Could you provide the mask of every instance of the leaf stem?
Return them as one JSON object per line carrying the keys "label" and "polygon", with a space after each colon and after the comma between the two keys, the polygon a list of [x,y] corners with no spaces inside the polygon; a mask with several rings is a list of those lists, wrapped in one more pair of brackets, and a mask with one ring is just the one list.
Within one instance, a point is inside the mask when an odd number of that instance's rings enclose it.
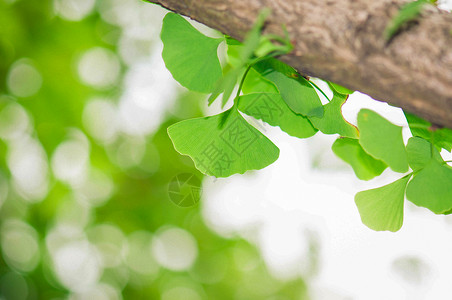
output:
{"label": "leaf stem", "polygon": [[249,72],[252,66],[252,64],[250,64],[246,69],[241,79],[237,92],[236,97],[234,99],[234,104],[236,107],[237,103],[237,100],[239,97],[244,83],[247,75]]}
{"label": "leaf stem", "polygon": [[323,91],[323,90],[319,88],[316,84],[309,80],[307,81],[320,92],[328,101],[329,102],[331,101],[328,97]]}

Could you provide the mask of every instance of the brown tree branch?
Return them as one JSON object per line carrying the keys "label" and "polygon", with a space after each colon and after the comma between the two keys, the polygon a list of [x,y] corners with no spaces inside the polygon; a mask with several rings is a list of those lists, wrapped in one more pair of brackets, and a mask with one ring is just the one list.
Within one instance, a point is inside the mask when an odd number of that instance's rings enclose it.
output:
{"label": "brown tree branch", "polygon": [[387,25],[407,0],[218,0],[147,0],[187,16],[240,40],[251,27],[259,11],[266,6],[272,10],[265,31],[282,35],[282,25],[286,26],[295,47],[292,53],[280,58],[304,74],[335,82],[351,89],[357,90],[418,115],[438,125],[452,128],[452,14],[439,10],[434,7],[428,8],[416,22],[387,43],[383,37],[383,33]]}

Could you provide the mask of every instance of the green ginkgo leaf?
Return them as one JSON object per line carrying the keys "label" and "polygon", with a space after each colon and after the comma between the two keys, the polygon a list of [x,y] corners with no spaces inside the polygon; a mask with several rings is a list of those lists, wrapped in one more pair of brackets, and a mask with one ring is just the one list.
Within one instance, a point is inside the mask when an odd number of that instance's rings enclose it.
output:
{"label": "green ginkgo leaf", "polygon": [[279,93],[279,92],[275,85],[270,81],[266,79],[259,73],[251,67],[245,79],[242,87],[242,91],[244,94],[257,93]]}
{"label": "green ginkgo leaf", "polygon": [[362,180],[369,180],[375,177],[380,175],[388,166],[383,162],[375,159],[364,151],[359,143],[358,139],[346,138],[339,138],[333,143],[332,148],[333,152],[340,158],[346,162],[351,165],[357,177]]}
{"label": "green ginkgo leaf", "polygon": [[404,112],[406,118],[413,136],[421,137],[431,142],[436,146],[444,149],[451,153],[452,147],[452,130],[447,128],[434,129],[431,123],[421,118],[409,113]]}
{"label": "green ginkgo leaf", "polygon": [[249,170],[261,169],[276,161],[279,155],[279,149],[272,142],[256,129],[248,123],[244,119],[234,107],[227,111],[214,116],[193,119],[182,121],[173,125],[168,128],[168,133],[173,143],[176,150],[181,154],[190,156],[195,163],[197,169],[203,173],[217,177],[226,177],[238,173],[242,174]]}
{"label": "green ginkgo leaf", "polygon": [[416,136],[421,137],[427,140],[431,140],[432,136],[432,132],[429,129],[431,125],[431,123],[420,118],[415,115],[409,113],[405,111],[404,110],[404,114],[408,123],[411,132],[413,136]]}
{"label": "green ginkgo leaf", "polygon": [[451,152],[452,148],[452,130],[448,128],[442,128],[434,131],[433,138],[434,141],[437,146],[442,148],[448,151],[449,152]]}
{"label": "green ginkgo leaf", "polygon": [[166,66],[176,80],[183,86],[190,90],[204,93],[208,93],[212,92],[216,84],[222,76],[222,72],[217,53],[217,48],[224,39],[216,39],[208,37],[202,34],[181,16],[174,13],[168,13],[164,19],[161,34],[161,38],[164,45],[162,55]]}
{"label": "green ginkgo leaf", "polygon": [[341,94],[345,95],[349,95],[353,93],[355,91],[346,88],[337,84],[336,84],[332,82],[328,82],[329,87],[334,91]]}
{"label": "green ginkgo leaf", "polygon": [[307,138],[312,136],[318,131],[312,125],[308,118],[295,113],[290,109],[281,97],[280,94],[270,93],[253,93],[240,96],[239,101],[239,110],[255,118],[260,119],[273,126],[278,126],[289,135],[301,138]]}
{"label": "green ginkgo leaf", "polygon": [[407,155],[409,164],[413,171],[417,171],[425,167],[430,161],[433,157],[440,162],[443,161],[441,156],[437,149],[428,141],[422,138],[418,137],[413,137],[409,139],[406,149],[407,149]]}
{"label": "green ginkgo leaf", "polygon": [[393,171],[403,173],[408,172],[408,164],[407,155],[402,135],[402,128],[393,124],[373,111],[366,109],[362,109],[358,115],[358,126],[360,133],[359,141],[364,150],[375,158],[384,161]]}
{"label": "green ginkgo leaf", "polygon": [[323,117],[323,107],[319,97],[311,84],[306,79],[301,76],[291,67],[275,59],[268,59],[258,63],[253,66],[255,70],[259,72],[263,77],[272,82],[276,86],[287,105],[296,113],[306,116],[310,116]]}
{"label": "green ginkgo leaf", "polygon": [[444,163],[432,158],[427,165],[426,165],[418,172],[414,176],[408,185],[407,190],[407,199],[414,203],[415,205],[427,208],[438,215],[450,211],[452,208],[452,168]]}
{"label": "green ginkgo leaf", "polygon": [[408,175],[392,183],[379,188],[358,192],[355,197],[355,202],[357,206],[363,223],[371,229],[378,231],[390,231],[394,232],[399,230],[403,226],[404,203],[404,198],[406,186],[411,176],[412,175]]}
{"label": "green ginkgo leaf", "polygon": [[356,127],[345,120],[342,114],[342,106],[346,101],[348,96],[340,94],[335,92],[332,100],[324,106],[324,114],[321,118],[313,116],[310,119],[314,126],[322,132],[326,134],[339,134],[344,137],[357,138],[358,136],[358,131]]}

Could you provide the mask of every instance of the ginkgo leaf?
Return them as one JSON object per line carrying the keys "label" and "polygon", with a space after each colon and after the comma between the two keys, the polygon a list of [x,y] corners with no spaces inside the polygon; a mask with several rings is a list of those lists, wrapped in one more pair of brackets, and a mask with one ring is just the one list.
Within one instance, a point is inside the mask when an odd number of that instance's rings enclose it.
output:
{"label": "ginkgo leaf", "polygon": [[195,163],[197,169],[205,174],[217,177],[226,177],[238,173],[242,174],[249,170],[261,169],[276,161],[279,155],[279,150],[272,142],[256,129],[248,123],[244,119],[234,107],[227,111],[214,116],[193,119],[182,121],[173,125],[168,128],[168,133],[173,143],[176,150],[181,154],[190,156]]}
{"label": "ginkgo leaf", "polygon": [[404,197],[406,186],[411,176],[412,175],[408,175],[392,183],[379,188],[358,192],[355,197],[355,202],[357,206],[363,223],[370,228],[377,231],[390,231],[394,232],[399,230],[403,226],[404,203]]}
{"label": "ginkgo leaf", "polygon": [[431,123],[405,111],[404,110],[404,114],[408,123],[411,132],[413,136],[416,136],[421,137],[429,141],[432,137],[432,132],[428,129],[431,125]]}
{"label": "ginkgo leaf", "polygon": [[451,152],[452,148],[452,130],[448,128],[440,128],[442,129],[435,130],[433,140],[435,141],[435,145],[444,149],[448,151],[449,152]]}
{"label": "ginkgo leaf", "polygon": [[429,141],[434,143],[435,146],[439,147],[451,152],[452,148],[452,130],[447,128],[434,129],[431,123],[421,118],[409,113],[404,112],[406,118],[413,136],[418,136],[423,138]]}
{"label": "ginkgo leaf", "polygon": [[242,87],[242,91],[244,94],[257,93],[279,93],[279,92],[275,85],[270,81],[266,79],[259,73],[251,67],[245,79]]}
{"label": "ginkgo leaf", "polygon": [[364,151],[359,143],[358,139],[346,138],[339,138],[333,143],[332,148],[333,152],[340,158],[346,162],[351,165],[357,177],[362,180],[369,180],[375,177],[380,175],[388,166],[383,162],[375,159]]}
{"label": "ginkgo leaf", "polygon": [[198,31],[187,21],[182,17],[174,13],[168,13],[164,19],[161,34],[161,38],[164,45],[162,55],[166,66],[176,80],[183,86],[190,90],[204,93],[208,93],[212,92],[217,82],[222,76],[222,72],[217,53],[217,48],[224,39],[216,39],[205,36]]}
{"label": "ginkgo leaf", "polygon": [[407,155],[402,135],[402,128],[393,124],[373,111],[366,109],[362,109],[358,115],[358,126],[360,133],[359,141],[364,150],[375,158],[384,161],[393,171],[403,173],[408,171],[408,164]]}
{"label": "ginkgo leaf", "polygon": [[433,157],[440,162],[443,162],[442,158],[440,154],[434,146],[428,141],[422,138],[418,137],[413,137],[409,139],[407,146],[407,155],[409,164],[413,171],[417,171],[425,167],[430,161]]}
{"label": "ginkgo leaf", "polygon": [[328,82],[329,87],[334,91],[341,94],[345,95],[349,95],[353,93],[354,91],[351,90],[339,85],[332,82]]}
{"label": "ginkgo leaf", "polygon": [[444,163],[432,158],[427,165],[424,166],[419,172],[415,173],[413,178],[408,185],[407,190],[407,198],[416,205],[430,209],[434,213],[439,214],[447,212],[452,209],[452,189],[451,185],[452,181],[452,168]]}
{"label": "ginkgo leaf", "polygon": [[342,114],[342,106],[346,101],[348,96],[336,93],[335,92],[332,100],[324,106],[324,113],[323,117],[319,118],[314,116],[309,118],[314,126],[322,132],[326,134],[335,134],[337,133],[345,137],[358,138],[358,131],[356,127],[345,120]]}
{"label": "ginkgo leaf", "polygon": [[313,136],[317,131],[306,117],[294,113],[287,105],[281,97],[280,94],[270,93],[253,93],[240,96],[239,101],[239,110],[255,118],[260,119],[273,126],[279,126],[284,131],[290,135],[301,138],[307,138]]}
{"label": "ginkgo leaf", "polygon": [[274,83],[288,107],[296,113],[306,116],[312,116],[323,117],[323,106],[316,92],[310,83],[296,72],[293,68],[275,59],[268,59],[257,63],[253,66],[255,70],[259,72],[263,77]]}

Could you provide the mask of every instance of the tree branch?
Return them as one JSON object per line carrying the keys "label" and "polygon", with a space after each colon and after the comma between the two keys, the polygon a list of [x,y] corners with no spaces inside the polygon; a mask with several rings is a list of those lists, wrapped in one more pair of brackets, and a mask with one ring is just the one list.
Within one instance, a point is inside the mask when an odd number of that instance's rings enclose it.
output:
{"label": "tree branch", "polygon": [[295,47],[292,53],[280,58],[304,74],[335,82],[353,90],[358,90],[373,97],[404,109],[428,120],[437,125],[452,128],[452,14],[440,10],[432,6],[424,11],[421,17],[387,43],[383,37],[383,33],[387,25],[407,0],[246,0],[147,0],[187,16],[240,40],[251,27],[259,11],[265,7],[271,8],[272,12],[265,29],[266,33],[283,34],[282,25],[286,26]]}

